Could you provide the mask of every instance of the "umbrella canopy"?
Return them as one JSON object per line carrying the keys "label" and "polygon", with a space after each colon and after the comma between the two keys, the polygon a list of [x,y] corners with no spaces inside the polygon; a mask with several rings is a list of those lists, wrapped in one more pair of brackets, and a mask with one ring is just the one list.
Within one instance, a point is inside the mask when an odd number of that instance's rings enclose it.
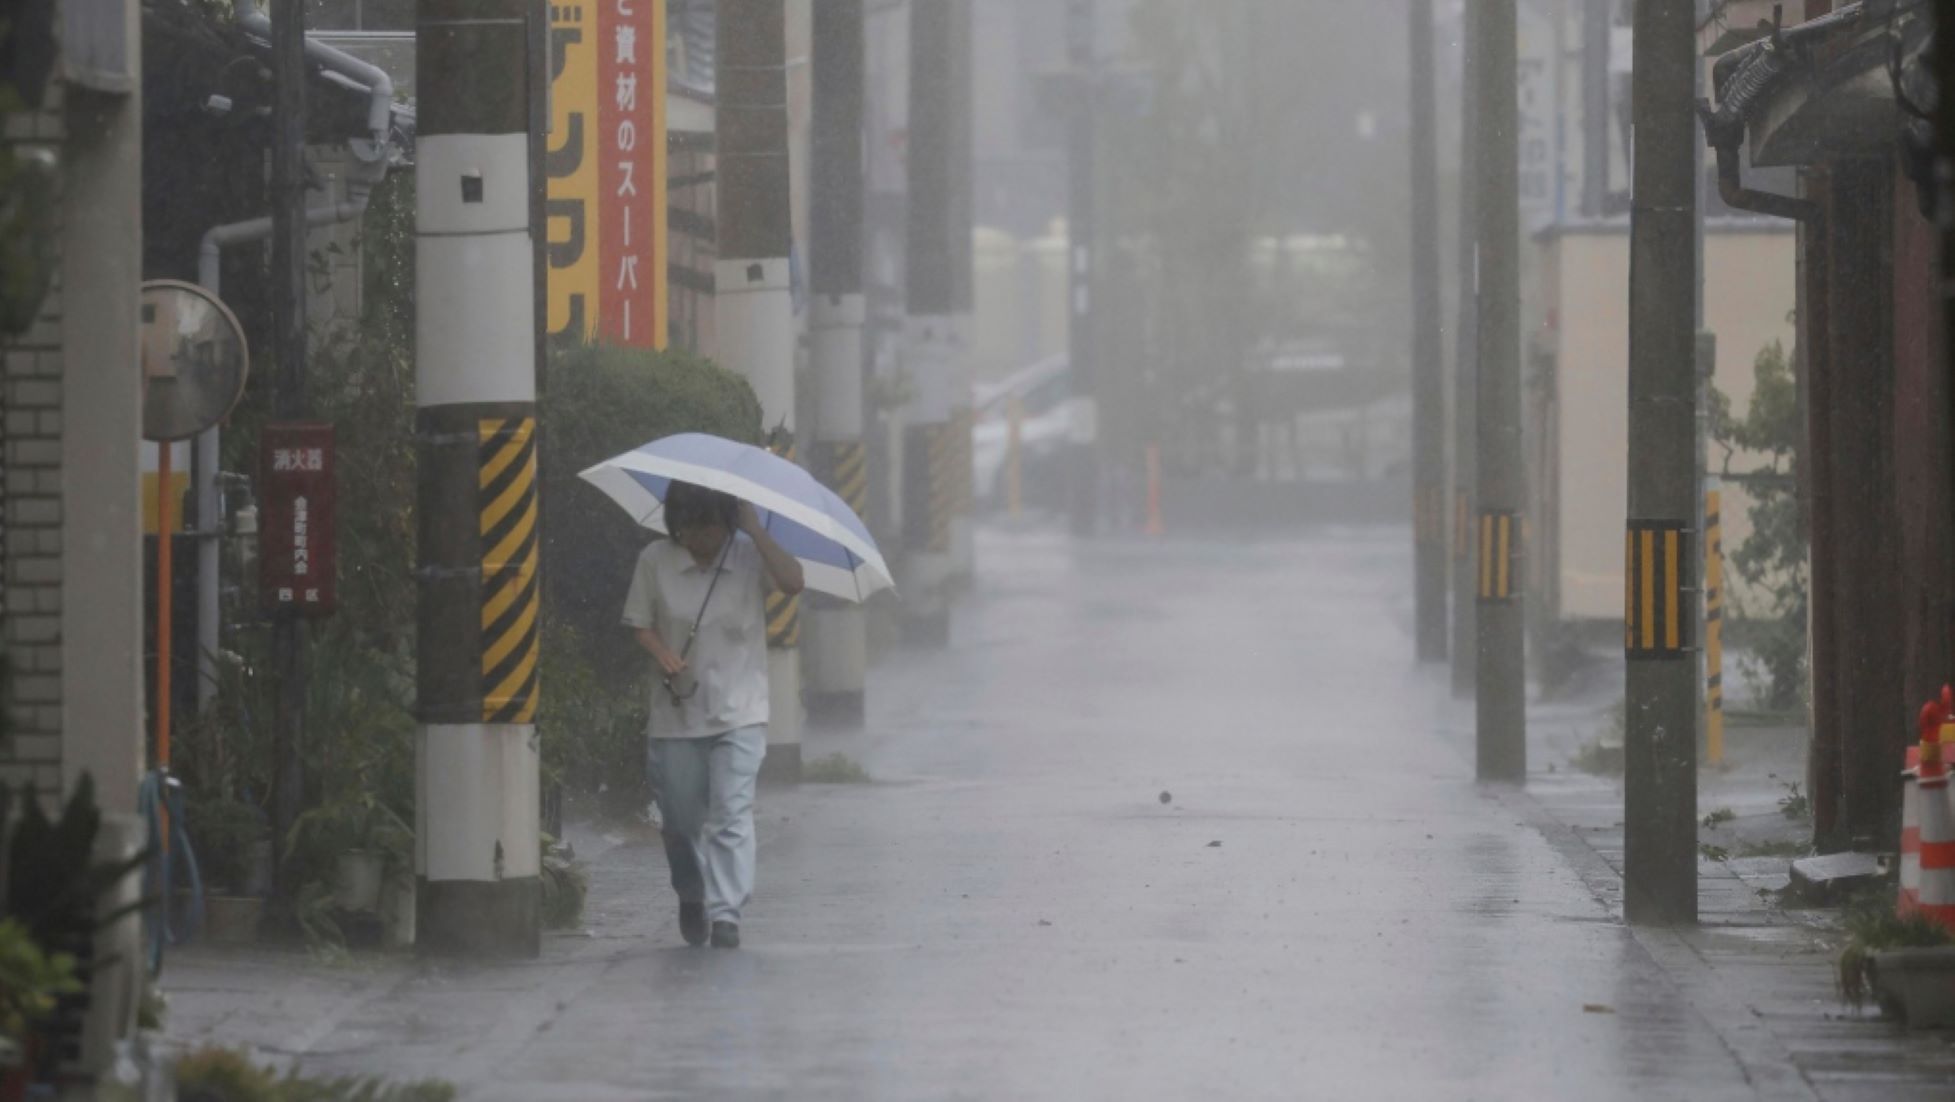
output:
{"label": "umbrella canopy", "polygon": [[864,523],[842,500],[801,467],[763,449],[706,434],[680,434],[660,439],[581,471],[580,477],[604,492],[645,528],[666,533],[663,502],[668,488],[674,480],[720,491],[752,504],[764,528],[803,565],[806,587],[848,600],[861,601],[881,589],[894,587],[890,572]]}

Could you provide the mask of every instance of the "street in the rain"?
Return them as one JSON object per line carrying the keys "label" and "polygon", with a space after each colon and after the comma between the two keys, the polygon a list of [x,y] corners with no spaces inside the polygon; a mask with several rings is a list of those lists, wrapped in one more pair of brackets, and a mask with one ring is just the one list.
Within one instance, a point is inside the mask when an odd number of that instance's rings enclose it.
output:
{"label": "street in the rain", "polygon": [[552,937],[536,963],[295,966],[292,956],[188,950],[171,960],[172,1033],[185,1043],[247,1044],[318,1070],[450,1079],[471,1099],[875,1098],[1946,1099],[1955,1056],[1940,1040],[1909,1041],[1839,1003],[1817,935],[1742,906],[1692,934],[1637,934],[1622,924],[1611,870],[1545,806],[1620,819],[1617,787],[1546,772],[1566,747],[1540,746],[1540,797],[1473,782],[1470,728],[1441,683],[1408,663],[1403,538],[1388,527],[1267,542],[1073,543],[1058,533],[993,534],[981,544],[984,568],[949,652],[898,657],[879,671],[871,723],[860,735],[811,735],[810,754],[847,753],[870,781],[762,791],[760,884],[740,954],[689,949],[679,940],[657,840],[619,832],[578,838],[595,861],[585,931]]}
{"label": "street in the rain", "polygon": [[1955,0],[7,0],[0,18],[0,1102],[484,1102],[778,1099],[1955,1100]]}

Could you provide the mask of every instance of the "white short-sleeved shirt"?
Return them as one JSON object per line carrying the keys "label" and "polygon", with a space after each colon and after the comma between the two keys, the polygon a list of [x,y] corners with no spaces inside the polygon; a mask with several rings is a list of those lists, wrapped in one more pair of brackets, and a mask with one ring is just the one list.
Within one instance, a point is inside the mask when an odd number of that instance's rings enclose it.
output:
{"label": "white short-sleeved shirt", "polygon": [[761,556],[749,537],[736,533],[720,567],[722,575],[707,604],[707,593],[713,579],[713,566],[701,566],[675,541],[661,540],[648,545],[639,555],[624,608],[623,621],[628,627],[652,629],[673,651],[684,653],[696,618],[700,623],[686,659],[698,688],[684,703],[675,703],[660,671],[653,671],[648,728],[654,738],[699,738],[769,722],[769,689],[764,604],[765,572]]}

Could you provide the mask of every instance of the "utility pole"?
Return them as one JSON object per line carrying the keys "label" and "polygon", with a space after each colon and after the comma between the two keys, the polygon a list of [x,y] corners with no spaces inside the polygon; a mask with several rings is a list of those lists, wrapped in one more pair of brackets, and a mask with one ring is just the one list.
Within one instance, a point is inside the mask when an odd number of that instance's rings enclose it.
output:
{"label": "utility pole", "polygon": [[1411,97],[1410,117],[1412,208],[1413,409],[1415,468],[1414,503],[1416,653],[1420,662],[1443,662],[1447,653],[1446,571],[1445,406],[1440,327],[1438,184],[1432,0],[1409,0]]}
{"label": "utility pole", "polygon": [[1459,177],[1458,320],[1454,365],[1452,470],[1454,491],[1450,522],[1453,547],[1452,598],[1452,687],[1455,698],[1472,697],[1477,683],[1477,577],[1475,569],[1475,491],[1479,309],[1478,262],[1480,191],[1475,169],[1479,155],[1478,75],[1482,66],[1478,27],[1482,20],[1479,5],[1468,3],[1462,10],[1463,90],[1461,97],[1461,153]]}
{"label": "utility pole", "polygon": [[973,233],[975,223],[973,22],[971,0],[948,0],[952,14],[947,56],[951,88],[949,166],[946,174],[949,196],[953,335],[957,349],[951,372],[951,418],[954,501],[952,520],[952,574],[958,586],[968,586],[975,574],[974,516],[975,502],[973,438],[974,328],[975,299]]}
{"label": "utility pole", "polygon": [[[817,469],[824,482],[859,514],[866,516],[869,484],[864,440],[863,329],[866,319],[862,272],[864,187],[865,38],[863,0],[824,0],[813,7],[813,111],[811,145],[810,241],[812,370],[815,387]],[[824,720],[858,727],[864,722],[867,657],[867,618],[861,607],[816,599],[808,613],[809,711]]]}
{"label": "utility pole", "polygon": [[540,604],[536,411],[536,240],[531,175],[531,0],[419,0],[416,45],[420,121],[417,148],[417,396],[419,556],[417,843],[417,942],[423,953],[534,957],[540,950],[540,786],[536,737]]}
{"label": "utility pole", "polygon": [[1524,484],[1520,415],[1518,101],[1516,0],[1488,0],[1479,5],[1478,138],[1478,362],[1476,443],[1477,691],[1477,772],[1482,780],[1522,782],[1526,772],[1526,729],[1522,549]]}
{"label": "utility pole", "polygon": [[[1955,96],[1945,92],[1938,97],[1934,121],[1937,170],[1934,215],[1940,227],[1940,255],[1938,259],[1942,300],[1943,350],[1955,350]],[[1936,0],[1934,5],[1935,25],[1934,69],[1937,89],[1955,89],[1955,0]],[[1955,424],[1955,388],[1950,388],[1949,423]]]}
{"label": "utility pole", "polygon": [[[1096,244],[1096,144],[1095,115],[1098,92],[1096,64],[1096,0],[1067,0],[1067,41],[1070,89],[1068,118],[1068,235],[1069,263],[1068,356],[1074,394],[1097,428],[1098,398],[1095,364],[1095,324],[1097,304],[1092,294],[1097,265]],[[1097,435],[1077,454],[1070,491],[1072,531],[1078,535],[1092,535],[1099,524],[1100,458],[1104,445]]]}
{"label": "utility pole", "polygon": [[[274,96],[271,172],[273,354],[275,358],[273,414],[278,421],[294,421],[306,412],[306,298],[307,230],[304,160],[305,110],[304,5],[294,0],[276,4],[270,23]],[[303,796],[303,706],[306,694],[305,625],[293,610],[281,610],[272,623],[272,667],[276,681],[273,724],[272,837],[286,839],[299,814]],[[276,884],[282,917],[296,905],[300,886],[282,859],[277,866]],[[199,526],[210,526],[214,518],[199,516]],[[170,540],[170,533],[161,532],[158,540]]]}
{"label": "utility pole", "polygon": [[1696,287],[1693,74],[1695,63],[1693,0],[1642,0],[1636,7],[1633,88],[1635,134],[1631,239],[1628,536],[1625,869],[1625,911],[1632,923],[1659,924],[1694,923],[1696,918],[1696,784],[1697,661],[1690,629],[1700,551],[1695,530]]}
{"label": "utility pole", "polygon": [[[786,80],[784,0],[717,0],[717,33],[719,257],[716,263],[716,336],[721,364],[749,380],[760,402],[765,430],[773,435],[773,447],[793,459],[795,453],[794,328],[790,265],[792,241]],[[771,593],[767,600],[770,688],[769,746],[763,777],[798,782],[801,770],[800,598]]]}
{"label": "utility pole", "polygon": [[953,546],[952,519],[957,495],[951,419],[958,348],[955,329],[956,286],[951,187],[954,77],[950,70],[954,28],[953,0],[914,0],[911,6],[905,350],[913,392],[906,420],[903,463],[907,630],[915,642],[946,646],[949,636],[949,592]]}

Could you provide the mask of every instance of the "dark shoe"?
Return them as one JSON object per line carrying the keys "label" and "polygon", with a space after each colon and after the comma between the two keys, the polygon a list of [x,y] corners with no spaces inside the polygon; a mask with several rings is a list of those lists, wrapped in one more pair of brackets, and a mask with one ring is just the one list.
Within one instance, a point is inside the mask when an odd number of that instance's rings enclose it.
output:
{"label": "dark shoe", "polygon": [[679,909],[679,925],[683,937],[688,946],[699,947],[706,943],[708,935],[704,904],[699,902],[681,902]]}
{"label": "dark shoe", "polygon": [[714,948],[735,949],[740,948],[740,939],[739,928],[736,924],[729,922],[713,922],[711,930],[711,943]]}

